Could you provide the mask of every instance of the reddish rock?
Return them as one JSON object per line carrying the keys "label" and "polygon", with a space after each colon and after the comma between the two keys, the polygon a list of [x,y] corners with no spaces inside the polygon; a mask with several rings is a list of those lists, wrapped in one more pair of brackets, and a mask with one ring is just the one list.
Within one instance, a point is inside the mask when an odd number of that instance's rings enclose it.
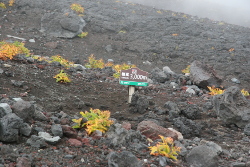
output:
{"label": "reddish rock", "polygon": [[161,126],[160,126],[155,123],[151,121],[143,121],[139,123],[137,129],[139,131],[148,138],[152,139],[153,140],[160,139],[159,135],[161,135],[165,137],[171,137],[175,140],[179,139],[178,138],[178,135],[170,130]]}
{"label": "reddish rock", "polygon": [[66,118],[62,118],[60,122],[61,125],[67,125],[71,122]]}
{"label": "reddish rock", "polygon": [[31,162],[28,158],[24,157],[19,157],[18,156],[17,161],[16,167],[31,167]]}
{"label": "reddish rock", "polygon": [[128,122],[122,122],[122,127],[127,130],[130,130],[131,128],[131,124]]}
{"label": "reddish rock", "polygon": [[71,146],[77,146],[81,147],[82,146],[82,142],[76,139],[72,139],[72,138],[68,140],[68,141]]}
{"label": "reddish rock", "polygon": [[72,138],[77,138],[77,131],[71,127],[67,125],[62,125],[63,134],[67,137]]}
{"label": "reddish rock", "polygon": [[80,140],[84,143],[82,144],[89,146],[90,145],[90,141],[89,138],[83,138]]}

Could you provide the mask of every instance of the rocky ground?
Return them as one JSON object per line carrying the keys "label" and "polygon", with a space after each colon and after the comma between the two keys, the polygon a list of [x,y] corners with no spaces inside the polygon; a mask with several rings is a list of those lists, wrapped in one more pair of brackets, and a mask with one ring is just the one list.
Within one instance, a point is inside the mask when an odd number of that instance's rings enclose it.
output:
{"label": "rocky ground", "polygon": [[[160,10],[131,3],[109,0],[44,1],[32,0],[19,0],[13,6],[6,9],[0,9],[0,40],[25,42],[25,46],[35,55],[46,56],[60,55],[77,64],[86,65],[90,54],[94,54],[97,59],[101,58],[105,61],[112,59],[115,64],[128,63],[136,64],[140,69],[149,72],[150,83],[148,87],[138,87],[131,104],[128,104],[127,87],[119,84],[118,79],[112,77],[113,72],[110,68],[100,69],[89,69],[79,68],[64,69],[70,76],[72,82],[67,84],[56,83],[53,76],[64,67],[57,64],[51,64],[26,58],[19,54],[14,60],[0,61],[0,152],[1,156],[0,166],[125,166],[196,166],[216,166],[227,167],[250,166],[249,137],[249,99],[242,96],[239,91],[241,89],[250,90],[249,84],[250,78],[249,70],[250,66],[250,28],[209,20],[171,11]],[[84,130],[75,131],[70,128],[73,124],[72,119],[80,117],[79,111],[89,111],[90,107],[109,111],[116,124],[112,125],[107,133],[88,136]],[[219,83],[228,91],[224,94],[215,98],[209,95],[207,90],[194,83],[191,78],[180,73],[185,68],[196,60],[210,66],[221,79]],[[164,157],[151,155],[147,146],[155,144],[157,136],[162,133],[167,136],[173,136],[176,140],[176,144],[182,148],[177,161],[172,161]],[[83,16],[77,16],[70,8],[71,3],[80,3],[85,9]],[[55,140],[60,136],[60,141],[44,140],[42,132],[46,132],[53,136]],[[172,133],[166,128],[173,128],[182,133],[183,138]],[[76,36],[81,30],[88,33],[87,37],[81,38]],[[145,128],[149,131],[146,135]]]}

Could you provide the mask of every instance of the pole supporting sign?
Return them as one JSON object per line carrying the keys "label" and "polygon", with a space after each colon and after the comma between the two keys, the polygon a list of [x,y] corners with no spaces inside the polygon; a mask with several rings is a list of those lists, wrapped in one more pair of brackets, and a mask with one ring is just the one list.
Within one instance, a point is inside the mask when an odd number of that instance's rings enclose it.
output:
{"label": "pole supporting sign", "polygon": [[120,84],[125,85],[129,85],[129,98],[128,103],[131,103],[132,94],[133,94],[135,90],[135,86],[148,86],[148,73],[144,71],[140,70],[141,69],[134,67],[136,68],[132,68],[125,70],[121,70],[119,81]]}

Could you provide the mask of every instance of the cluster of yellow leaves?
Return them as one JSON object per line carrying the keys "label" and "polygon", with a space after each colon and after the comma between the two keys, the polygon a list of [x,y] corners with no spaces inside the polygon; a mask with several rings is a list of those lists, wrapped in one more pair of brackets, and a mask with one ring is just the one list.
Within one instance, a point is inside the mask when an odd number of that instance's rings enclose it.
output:
{"label": "cluster of yellow leaves", "polygon": [[242,88],[241,93],[245,96],[250,96],[250,93],[247,91],[243,89]]}
{"label": "cluster of yellow leaves", "polygon": [[53,77],[56,79],[56,82],[65,83],[71,82],[71,81],[68,76],[68,74],[63,71],[65,70],[61,70],[60,73],[59,73]]}
{"label": "cluster of yellow leaves", "polygon": [[79,34],[78,37],[83,38],[87,36],[88,34],[88,32],[83,32]]}
{"label": "cluster of yellow leaves", "polygon": [[[91,107],[90,112],[86,111],[84,112],[80,112],[80,113],[82,116],[83,118],[79,118],[80,119],[72,119],[73,122],[78,123],[72,128],[77,128],[75,129],[86,127],[86,130],[88,134],[90,134],[95,131],[98,130],[104,133],[105,132],[109,129],[107,128],[110,127],[113,123],[113,121],[108,119],[110,118],[110,113],[108,110],[104,111],[102,111],[98,109],[92,109]],[[84,118],[88,120],[86,121],[88,122],[82,123],[82,121],[83,119]]]}
{"label": "cluster of yellow leaves", "polygon": [[160,155],[165,156],[171,159],[176,160],[177,160],[177,157],[176,157],[180,151],[181,148],[179,147],[174,146],[174,142],[172,138],[170,137],[168,137],[166,138],[160,135],[159,135],[162,140],[162,142],[159,142],[155,145],[157,146],[152,146],[148,148],[151,150],[151,155],[156,155],[156,156]]}
{"label": "cluster of yellow leaves", "polygon": [[74,64],[74,63],[69,61],[65,59],[59,55],[54,55],[56,56],[51,56],[52,61],[50,61],[50,63],[54,62],[58,62],[63,66],[67,68],[69,68],[73,66]]}
{"label": "cluster of yellow leaves", "polygon": [[29,55],[30,53],[30,51],[26,48],[24,47],[24,43],[21,43],[16,41],[13,43],[11,43],[3,41],[4,42],[0,42],[0,59],[4,60],[9,59],[14,59],[12,58],[18,54],[24,54]]}
{"label": "cluster of yellow leaves", "polygon": [[[6,9],[6,5],[2,2],[0,2],[0,8]],[[15,0],[9,0],[9,6],[13,6],[13,5],[15,2]]]}
{"label": "cluster of yellow leaves", "polygon": [[13,6],[13,5],[15,2],[15,0],[9,0],[9,6]]}
{"label": "cluster of yellow leaves", "polygon": [[101,68],[101,69],[105,67],[112,67],[115,72],[113,75],[115,78],[119,78],[120,76],[120,74],[121,70],[125,70],[131,68],[136,67],[136,66],[132,64],[133,65],[129,65],[125,63],[121,64],[117,64],[115,65],[111,62],[109,62],[105,64],[103,60],[103,59],[96,60],[93,54],[88,58],[89,60],[89,61],[86,65],[85,63],[85,67],[90,68]]}
{"label": "cluster of yellow leaves", "polygon": [[180,34],[172,34],[172,36],[178,36]]}
{"label": "cluster of yellow leaves", "polygon": [[189,65],[184,69],[183,68],[182,73],[187,74],[185,73],[190,73],[190,65]]}
{"label": "cluster of yellow leaves", "polygon": [[215,95],[224,93],[225,90],[220,90],[222,89],[217,88],[214,86],[211,87],[207,86],[210,91],[209,94],[211,95]]}
{"label": "cluster of yellow leaves", "polygon": [[71,4],[70,8],[74,11],[78,13],[79,14],[84,12],[84,8],[79,4],[75,3],[73,4]]}
{"label": "cluster of yellow leaves", "polygon": [[0,4],[0,8],[6,9],[6,5],[5,4],[1,2]]}
{"label": "cluster of yellow leaves", "polygon": [[235,50],[234,48],[231,48],[227,51],[231,52]]}

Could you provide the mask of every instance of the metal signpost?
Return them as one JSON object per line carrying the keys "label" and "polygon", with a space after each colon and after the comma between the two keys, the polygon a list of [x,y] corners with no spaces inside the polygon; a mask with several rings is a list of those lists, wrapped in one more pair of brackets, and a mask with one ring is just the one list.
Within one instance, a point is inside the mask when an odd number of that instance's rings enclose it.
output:
{"label": "metal signpost", "polygon": [[119,82],[123,85],[129,85],[128,89],[129,91],[129,96],[128,103],[131,103],[131,99],[133,94],[135,91],[135,86],[148,86],[148,82],[147,84],[148,78],[148,73],[139,69],[140,68],[132,68],[125,70],[121,70]]}

